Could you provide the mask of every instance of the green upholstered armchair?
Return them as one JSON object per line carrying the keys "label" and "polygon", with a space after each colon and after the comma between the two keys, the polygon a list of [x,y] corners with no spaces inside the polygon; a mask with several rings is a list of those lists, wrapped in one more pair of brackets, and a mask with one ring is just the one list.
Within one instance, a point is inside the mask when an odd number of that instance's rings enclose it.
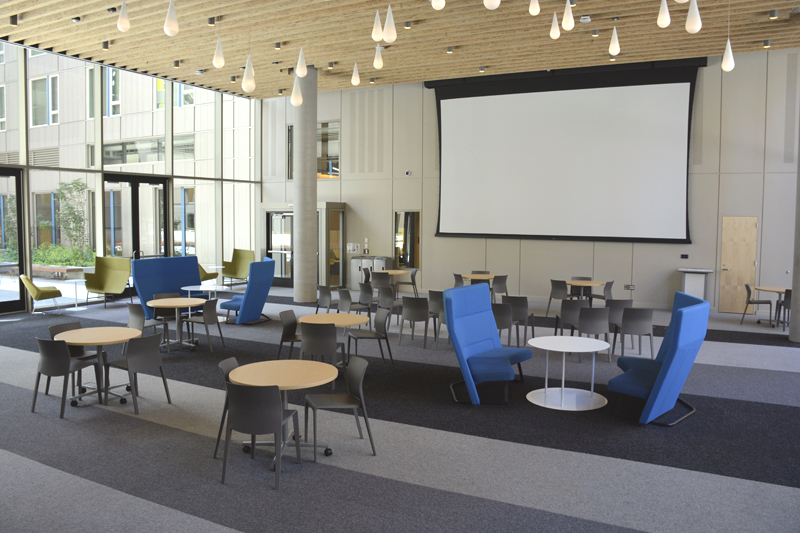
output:
{"label": "green upholstered armchair", "polygon": [[102,294],[104,298],[104,307],[106,304],[106,295],[118,295],[123,293],[128,284],[128,281],[131,274],[131,258],[105,257],[97,257],[95,264],[95,273],[84,273],[86,281],[87,299],[88,301],[88,293]]}
{"label": "green upholstered armchair", "polygon": [[28,276],[23,274],[19,277],[27,289],[34,302],[33,312],[35,312],[36,302],[41,300],[52,299],[57,308],[61,309],[56,300],[56,298],[63,296],[58,288],[51,286],[37,287]]}
{"label": "green upholstered armchair", "polygon": [[202,266],[198,264],[199,271],[200,275],[201,283],[209,280],[213,280],[217,278],[218,274],[215,272],[207,272]]}
{"label": "green upholstered armchair", "polygon": [[249,275],[250,263],[255,262],[255,252],[251,250],[234,249],[231,261],[223,261],[223,267],[222,271],[223,283],[226,278],[246,280]]}

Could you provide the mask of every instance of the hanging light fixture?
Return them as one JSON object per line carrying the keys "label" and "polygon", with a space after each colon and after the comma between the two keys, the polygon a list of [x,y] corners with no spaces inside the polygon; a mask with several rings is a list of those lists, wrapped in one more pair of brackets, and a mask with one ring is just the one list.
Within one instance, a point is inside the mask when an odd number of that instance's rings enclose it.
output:
{"label": "hanging light fixture", "polygon": [[396,41],[397,35],[395,25],[391,8],[391,5],[389,5],[386,18],[385,23],[383,30],[383,39],[386,43],[390,44]]}
{"label": "hanging light fixture", "polygon": [[118,29],[122,32],[127,32],[130,28],[130,22],[128,16],[126,4],[126,0],[123,0],[118,19],[117,25]]}
{"label": "hanging light fixture", "polygon": [[174,0],[170,0],[168,11],[164,25],[164,31],[168,36],[173,37],[179,33],[179,26],[176,12],[174,2]]}
{"label": "hanging light fixture", "polygon": [[434,10],[441,10],[445,7],[446,1],[444,0],[432,0],[431,4]]}
{"label": "hanging light fixture", "polygon": [[353,73],[351,79],[351,84],[354,86],[358,86],[360,83],[360,77],[358,72],[357,61],[354,65]]}
{"label": "hanging light fixture", "polygon": [[371,33],[372,39],[376,42],[380,42],[383,37],[383,33],[380,19],[379,10],[377,10],[373,27],[372,34]]}
{"label": "hanging light fixture", "polygon": [[667,0],[662,0],[660,9],[657,20],[657,25],[661,28],[666,28],[671,24],[671,20],[668,7]]}
{"label": "hanging light fixture", "polygon": [[303,50],[303,48],[301,47],[295,71],[298,77],[302,78],[307,75],[307,68]]}
{"label": "hanging light fixture", "polygon": [[735,66],[735,63],[731,45],[730,36],[730,0],[729,0],[728,13],[728,38],[721,65],[722,71],[729,72],[733,70]]}
{"label": "hanging light fixture", "polygon": [[225,66],[225,62],[221,40],[221,36],[218,36],[218,40],[212,62],[213,66],[217,68],[221,68]]}
{"label": "hanging light fixture", "polygon": [[529,8],[529,12],[532,16],[536,16],[540,13],[540,9],[539,2],[538,0],[531,0]]}
{"label": "hanging light fixture", "polygon": [[384,48],[379,45],[376,45],[376,51],[373,63],[373,65],[375,69],[381,69],[383,66],[383,61],[381,52]]}
{"label": "hanging light fixture", "polygon": [[550,32],[550,37],[554,40],[558,39],[560,36],[560,30],[559,28],[557,16],[555,12],[554,11],[553,19]]}
{"label": "hanging light fixture", "polygon": [[575,24],[570,3],[570,0],[566,0],[566,4],[562,21],[562,28],[567,31],[573,30]]}
{"label": "hanging light fixture", "polygon": [[299,82],[299,77],[295,76],[294,84],[292,92],[290,99],[291,104],[295,107],[299,107],[303,102],[303,98]]}
{"label": "hanging light fixture", "polygon": [[244,75],[242,81],[242,90],[247,93],[250,93],[254,91],[256,86],[253,67],[252,63],[251,54],[248,54]]}
{"label": "hanging light fixture", "polygon": [[615,25],[612,32],[612,36],[609,47],[609,53],[614,56],[617,56],[620,52],[620,46],[616,28]]}
{"label": "hanging light fixture", "polygon": [[768,49],[771,48],[771,39],[767,39],[763,41],[763,47],[764,49]]}
{"label": "hanging light fixture", "polygon": [[695,34],[699,32],[702,27],[702,23],[697,3],[697,0],[691,0],[690,4],[686,23],[685,27],[687,32],[691,34]]}
{"label": "hanging light fixture", "polygon": [[490,10],[494,10],[498,8],[500,6],[501,0],[484,0],[483,2],[485,7]]}

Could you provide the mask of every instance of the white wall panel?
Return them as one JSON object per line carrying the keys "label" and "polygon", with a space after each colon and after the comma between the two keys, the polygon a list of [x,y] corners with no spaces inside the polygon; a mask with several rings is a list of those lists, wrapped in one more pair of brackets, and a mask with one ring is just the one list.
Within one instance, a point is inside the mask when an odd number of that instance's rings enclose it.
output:
{"label": "white wall panel", "polygon": [[766,144],[765,172],[797,172],[798,164],[797,158],[798,148],[798,114],[800,110],[800,50],[791,50],[769,51],[768,57]]}
{"label": "white wall panel", "polygon": [[709,58],[709,65],[705,68],[698,69],[698,73],[693,106],[693,113],[690,142],[690,173],[719,173],[721,102],[721,88],[723,72],[719,66],[720,58]]}
{"label": "white wall panel", "polygon": [[347,204],[346,213],[346,235],[345,242],[358,242],[363,246],[365,237],[369,239],[369,245],[370,255],[393,256],[393,242],[390,238],[393,218],[391,199],[392,191],[392,183],[388,180],[368,180],[346,180],[341,182],[341,200]]}
{"label": "white wall panel", "polygon": [[262,138],[263,148],[262,156],[263,168],[263,182],[282,182],[286,180],[287,166],[287,148],[286,98],[274,98],[262,101],[263,123],[263,134]]}
{"label": "white wall panel", "polygon": [[343,93],[341,129],[341,179],[392,179],[392,86],[369,89],[348,90]]}
{"label": "white wall panel", "polygon": [[318,191],[317,196],[318,202],[341,202],[341,179],[317,179],[317,187]]}
{"label": "white wall panel", "polygon": [[422,135],[423,147],[423,178],[439,178],[439,148],[438,117],[436,105],[435,91],[432,89],[423,89],[423,131]]}
{"label": "white wall panel", "polygon": [[422,207],[422,184],[423,180],[420,178],[411,178],[407,179],[399,180],[393,182],[393,211],[421,211]]}
{"label": "white wall panel", "polygon": [[764,184],[763,221],[760,269],[760,283],[764,285],[787,287],[792,287],[792,271],[793,266],[795,210],[797,181],[795,172],[783,174],[766,174]]}
{"label": "white wall panel", "polygon": [[394,85],[393,104],[394,108],[393,133],[393,179],[414,178],[422,178],[423,139],[422,108],[422,98],[424,89],[420,83]]}
{"label": "white wall panel", "polygon": [[324,122],[337,121],[341,119],[341,109],[342,91],[332,91],[326,92],[318,93],[317,104],[317,114],[318,122]]}
{"label": "white wall panel", "polygon": [[722,77],[721,163],[720,168],[722,173],[763,172],[764,166],[765,134],[765,111],[767,59],[767,53],[740,54],[736,58],[736,68]]}
{"label": "white wall panel", "polygon": [[[510,295],[516,295],[520,294],[519,290],[520,284],[520,255],[521,241],[518,239],[487,239],[486,246],[486,269],[496,275],[508,275],[507,284]],[[497,294],[496,302],[501,302],[501,297]]]}

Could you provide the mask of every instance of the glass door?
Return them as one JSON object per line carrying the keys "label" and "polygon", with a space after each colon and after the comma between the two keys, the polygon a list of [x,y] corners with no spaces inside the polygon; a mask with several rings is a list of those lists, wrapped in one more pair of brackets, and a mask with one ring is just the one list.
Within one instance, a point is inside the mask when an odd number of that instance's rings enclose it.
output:
{"label": "glass door", "polygon": [[135,177],[107,177],[105,179],[104,205],[105,215],[105,255],[113,257],[128,257],[135,259],[168,256],[168,251],[165,246],[165,235],[166,205],[164,200],[166,179],[149,177],[145,178]]}
{"label": "glass door", "polygon": [[293,214],[284,212],[267,213],[269,242],[267,253],[269,257],[275,260],[275,272],[274,283],[278,286],[292,286],[292,236]]}
{"label": "glass door", "polygon": [[21,215],[22,211],[21,182],[21,171],[9,169],[0,169],[0,313],[25,310],[25,291],[18,275],[24,273],[23,264],[21,260],[23,247],[22,242],[23,228]]}

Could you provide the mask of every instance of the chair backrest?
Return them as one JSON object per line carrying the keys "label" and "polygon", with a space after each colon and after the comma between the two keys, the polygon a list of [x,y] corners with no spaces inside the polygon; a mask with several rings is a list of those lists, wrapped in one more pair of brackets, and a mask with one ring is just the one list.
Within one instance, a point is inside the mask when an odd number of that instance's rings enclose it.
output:
{"label": "chair backrest", "polygon": [[376,332],[386,337],[388,328],[387,322],[390,317],[390,309],[386,308],[378,308],[374,320],[374,324]]}
{"label": "chair backrest", "polygon": [[[181,256],[179,257],[162,257],[133,260],[131,272],[136,293],[145,313],[146,318],[150,319],[154,317],[154,309],[147,306],[146,302],[155,299],[155,294],[174,293],[184,297],[187,293],[180,288],[189,285],[199,285],[201,281],[197,256]],[[170,313],[174,316],[174,310],[165,310]]]}
{"label": "chair backrest", "polygon": [[369,267],[364,267],[362,270],[364,277],[364,283],[370,283],[370,271]]}
{"label": "chair backrest", "polygon": [[429,312],[436,313],[439,317],[443,317],[444,311],[444,296],[442,291],[428,290],[429,306]]}
{"label": "chair backrest", "polygon": [[528,318],[529,312],[528,301],[527,296],[510,296],[504,295],[502,298],[502,303],[507,303],[511,305],[512,315],[512,321],[517,321],[521,324],[525,324]]}
{"label": "chair backrest", "polygon": [[352,301],[351,294],[349,290],[344,288],[338,290],[338,296],[339,294],[338,303],[338,311],[345,313],[350,313],[351,309]]}
{"label": "chair backrest", "polygon": [[783,302],[783,308],[787,310],[791,311],[791,307],[792,289],[787,289],[785,292]]}
{"label": "chair backrest", "polygon": [[122,292],[126,286],[131,273],[131,259],[124,257],[95,257],[95,274],[99,276],[99,280],[104,290],[115,293]]}
{"label": "chair backrest", "polygon": [[551,291],[550,298],[555,299],[564,299],[568,298],[569,294],[567,286],[566,281],[562,280],[555,280],[551,279]]}
{"label": "chair backrest", "polygon": [[365,359],[357,356],[350,356],[347,368],[345,372],[345,380],[349,394],[356,397],[363,403],[363,382],[368,363]]}
{"label": "chair backrest", "polygon": [[609,310],[609,319],[608,321],[610,325],[620,326],[622,325],[623,311],[624,309],[633,307],[633,299],[620,299],[616,300],[612,299],[605,299],[605,305]]}
{"label": "chair backrest", "polygon": [[589,302],[586,300],[563,300],[561,304],[561,309],[559,314],[561,321],[564,326],[573,326],[578,327],[580,318],[580,312],[582,308],[588,308]]}
{"label": "chair backrest", "polygon": [[47,376],[64,376],[69,375],[71,355],[68,346],[65,341],[61,341],[37,338],[40,356],[38,368],[38,372]]}
{"label": "chair backrest", "polygon": [[140,330],[143,330],[146,318],[143,310],[140,304],[136,303],[127,303],[127,306],[129,315],[127,325],[127,327]]}
{"label": "chair backrest", "polygon": [[497,294],[498,293],[508,293],[507,285],[507,281],[508,275],[499,275],[494,277],[492,281],[492,291]]}
{"label": "chair backrest", "polygon": [[[49,327],[49,332],[52,340],[58,334],[63,332],[82,328],[81,322],[70,322],[68,323],[57,324]],[[85,351],[84,347],[75,345],[67,345],[72,356],[78,356],[83,355]]]}
{"label": "chair backrest", "polygon": [[379,295],[378,308],[391,309],[394,305],[394,291],[391,286],[387,287],[381,287],[379,290]]}
{"label": "chair backrest", "polygon": [[228,382],[229,375],[232,370],[239,367],[238,360],[234,357],[230,357],[220,362],[218,365],[224,376],[225,381]]}
{"label": "chair backrest", "polygon": [[580,334],[586,334],[595,335],[604,334],[609,332],[609,308],[605,307],[599,307],[591,308],[585,307],[580,309],[579,314],[578,329]]}
{"label": "chair backrest", "polygon": [[747,304],[751,303],[752,297],[752,291],[751,287],[749,283],[745,283],[746,293],[746,302]]}
{"label": "chair backrest", "polygon": [[30,294],[31,298],[35,300],[38,300],[41,294],[41,290],[24,274],[21,274],[19,277]]}
{"label": "chair backrest", "polygon": [[[582,287],[570,286],[570,296],[579,296],[583,295],[587,293],[591,290],[591,287]],[[592,277],[574,276],[570,280],[577,280],[592,281]]]}
{"label": "chair backrest", "polygon": [[499,335],[492,311],[489,287],[485,284],[472,285],[444,290],[445,314],[447,318],[448,332],[452,341],[470,398],[474,405],[481,404],[468,363],[470,358],[490,350],[501,347]]}
{"label": "chair backrest", "polygon": [[371,283],[367,282],[363,283],[360,283],[359,304],[364,305],[371,305],[373,295],[373,291]]}
{"label": "chair backrest", "polygon": [[607,300],[613,299],[612,290],[614,282],[613,280],[611,281],[607,281],[604,286],[603,292],[604,294],[604,298]]}
{"label": "chair backrest", "polygon": [[283,406],[279,386],[255,386],[239,385],[228,382],[226,384],[229,410],[228,415],[228,428],[249,435],[255,435],[271,433],[280,433],[283,420]]}
{"label": "chair backrest", "polygon": [[129,340],[126,356],[129,371],[133,373],[148,372],[153,372],[159,369],[162,365],[162,360],[160,352],[160,343],[163,337],[159,334],[144,336]]}
{"label": "chair backrest", "polygon": [[270,258],[264,258],[264,260],[258,262],[254,261],[250,263],[248,281],[236,322],[238,324],[242,324],[259,319],[269,294],[274,277],[275,261]]}
{"label": "chair backrest", "polygon": [[429,314],[429,307],[427,298],[421,297],[415,297],[403,296],[403,305],[402,316],[403,320],[409,320],[413,322],[428,320]]}
{"label": "chair backrest", "polygon": [[337,346],[336,327],[332,324],[314,324],[313,323],[301,323],[301,353],[308,354],[315,356],[322,356],[329,355],[334,356],[337,350]]}
{"label": "chair backrest", "polygon": [[464,283],[462,275],[454,273],[454,280],[455,280],[454,284],[454,288],[464,286]]}
{"label": "chair backrest", "polygon": [[492,303],[492,312],[494,316],[496,325],[498,329],[507,329],[511,327],[512,323],[512,311],[511,304],[507,303]]}
{"label": "chair backrest", "polygon": [[[175,310],[167,308],[153,308],[153,318],[175,318]],[[159,299],[176,298],[180,297],[180,293],[163,293],[159,294],[154,294],[152,299],[156,300]]]}
{"label": "chair backrest", "polygon": [[318,298],[317,305],[321,308],[328,308],[331,304],[332,298],[331,289],[327,286],[319,285],[317,286],[318,292]]}
{"label": "chair backrest", "polygon": [[202,314],[205,324],[215,324],[218,322],[217,309],[218,299],[208,299],[203,305]]}
{"label": "chair backrest", "polygon": [[416,283],[416,277],[418,270],[417,268],[412,268],[410,273],[410,277],[412,285],[415,285]]}
{"label": "chair backrest", "polygon": [[623,310],[621,322],[622,333],[634,335],[653,335],[653,309],[635,308],[630,307]]}
{"label": "chair backrest", "polygon": [[296,316],[293,310],[286,310],[279,313],[282,325],[282,329],[281,342],[284,342],[292,336],[296,335],[297,325],[297,321]]}
{"label": "chair backrest", "polygon": [[471,274],[486,274],[486,275],[490,274],[490,271],[477,270],[473,270],[472,269]]}
{"label": "chair backrest", "polygon": [[372,281],[371,283],[373,287],[378,289],[387,287],[391,287],[391,282],[390,275],[385,272],[376,271],[372,273]]}

